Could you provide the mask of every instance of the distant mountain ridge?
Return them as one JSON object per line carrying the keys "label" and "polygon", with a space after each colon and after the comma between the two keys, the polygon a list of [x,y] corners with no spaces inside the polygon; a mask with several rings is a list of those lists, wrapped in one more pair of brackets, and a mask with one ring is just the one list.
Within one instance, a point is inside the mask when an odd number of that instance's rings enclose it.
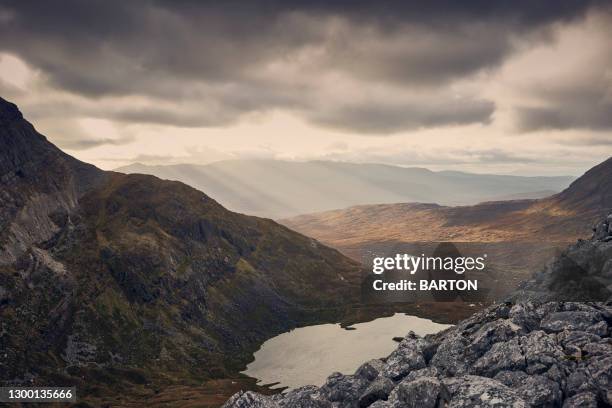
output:
{"label": "distant mountain ridge", "polygon": [[350,208],[303,215],[283,220],[283,223],[327,242],[334,242],[334,236],[342,236],[342,242],[354,239],[384,239],[397,238],[405,240],[450,240],[483,242],[503,241],[509,238],[527,241],[544,238],[570,243],[578,237],[589,233],[589,225],[612,208],[612,157],[588,171],[560,193],[542,199],[530,200],[491,201],[469,206],[443,206],[435,204],[406,203],[355,206]]}
{"label": "distant mountain ridge", "polygon": [[553,194],[567,187],[574,178],[569,176],[547,177],[530,177],[499,175],[487,175],[448,171],[435,172],[427,169],[414,167],[410,168],[380,164],[363,164],[325,161],[295,162],[275,160],[227,160],[204,165],[185,164],[162,166],[150,166],[138,163],[116,169],[118,172],[151,174],[163,179],[178,180],[206,192],[228,208],[238,212],[278,219],[308,213],[344,208],[356,205],[409,202],[422,202],[446,205],[466,205],[518,194],[523,198],[540,198],[543,191]]}
{"label": "distant mountain ridge", "polygon": [[560,193],[541,199],[486,202],[470,206],[442,206],[435,204],[410,203],[357,206],[343,209],[304,215],[280,220],[284,224],[337,249],[357,260],[366,263],[369,256],[374,253],[383,254],[427,250],[441,242],[461,243],[464,249],[482,253],[488,253],[490,262],[498,265],[513,285],[526,277],[526,271],[540,268],[556,251],[579,238],[587,237],[594,222],[612,210],[612,157],[588,171]]}

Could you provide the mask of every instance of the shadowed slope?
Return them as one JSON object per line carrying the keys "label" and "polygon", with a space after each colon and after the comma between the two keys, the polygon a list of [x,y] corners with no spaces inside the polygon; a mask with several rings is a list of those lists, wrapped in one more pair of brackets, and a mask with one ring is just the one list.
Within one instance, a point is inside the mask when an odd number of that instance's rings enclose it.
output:
{"label": "shadowed slope", "polygon": [[0,145],[2,238],[0,245],[0,343],[0,384],[12,384],[78,386],[80,398],[121,404],[122,395],[153,395],[153,390],[170,383],[195,384],[210,378],[235,376],[263,340],[299,325],[337,319],[345,306],[355,301],[360,265],[337,252],[272,221],[232,213],[201,192],[179,182],[164,181],[151,176],[103,172],[61,152],[25,122],[14,105],[1,100]]}

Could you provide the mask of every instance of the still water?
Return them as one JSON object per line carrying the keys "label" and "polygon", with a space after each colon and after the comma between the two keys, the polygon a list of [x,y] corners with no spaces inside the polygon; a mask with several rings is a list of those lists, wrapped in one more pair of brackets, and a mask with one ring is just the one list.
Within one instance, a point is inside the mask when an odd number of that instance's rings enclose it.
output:
{"label": "still water", "polygon": [[243,373],[259,380],[259,384],[280,383],[276,386],[294,388],[305,385],[322,385],[331,373],[337,371],[350,375],[364,362],[374,358],[385,357],[397,347],[397,342],[393,341],[393,337],[404,336],[411,330],[420,335],[435,333],[451,326],[434,322],[430,320],[404,314],[396,313],[395,315],[351,326],[354,330],[343,329],[339,324],[324,324],[299,328],[267,340],[254,355],[255,359]]}

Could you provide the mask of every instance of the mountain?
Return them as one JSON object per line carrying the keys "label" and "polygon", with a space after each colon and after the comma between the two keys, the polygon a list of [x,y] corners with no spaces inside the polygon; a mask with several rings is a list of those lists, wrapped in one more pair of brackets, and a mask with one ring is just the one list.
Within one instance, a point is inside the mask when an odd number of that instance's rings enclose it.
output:
{"label": "mountain", "polygon": [[149,166],[141,164],[133,164],[116,170],[121,172],[151,174],[164,179],[181,181],[209,194],[229,209],[243,213],[275,218],[280,218],[365,204],[412,202],[433,202],[444,205],[464,205],[516,194],[532,198],[540,197],[543,191],[559,192],[572,181],[573,177],[527,177],[473,174],[450,171],[435,172],[422,168],[408,168],[378,164],[358,164],[326,161],[294,162],[274,160],[231,160],[202,165],[189,165]]}
{"label": "mountain", "polygon": [[16,106],[0,98],[0,125],[1,129],[0,172],[0,180],[2,184],[0,207],[0,242],[4,243],[0,251],[0,263],[14,262],[33,242],[41,242],[49,238],[58,230],[48,215],[60,211],[69,212],[76,207],[80,196],[104,182],[106,174],[93,166],[79,161],[63,153],[35,131],[32,125],[23,119],[22,115]]}
{"label": "mountain", "polygon": [[543,199],[486,202],[471,206],[443,206],[435,204],[406,203],[357,206],[345,209],[298,216],[279,221],[289,227],[321,241],[366,264],[372,262],[368,259],[375,254],[394,254],[398,252],[416,253],[430,252],[441,242],[455,242],[462,251],[481,254],[487,253],[491,264],[497,267],[503,278],[514,285],[526,278],[526,271],[537,269],[557,251],[576,239],[588,235],[594,221],[612,209],[612,157],[588,171],[560,193]]}
{"label": "mountain", "polygon": [[68,156],[47,141],[23,117],[15,105],[0,99],[0,284],[0,385],[77,386],[80,398],[98,405],[123,405],[123,398],[138,395],[138,399],[149,397],[169,384],[194,385],[211,378],[234,378],[263,340],[289,329],[312,322],[335,321],[345,306],[357,300],[357,284],[361,266],[337,252],[270,220],[232,213],[202,192],[179,182],[161,180],[152,176],[105,172]]}
{"label": "mountain", "polygon": [[416,407],[562,407],[567,408],[612,406],[612,296],[612,213],[599,224],[592,239],[580,241],[570,247],[512,296],[512,301],[498,303],[439,333],[421,337],[410,331],[390,355],[384,358],[366,361],[352,374],[332,373],[322,386],[304,386],[281,395],[265,396],[250,391],[236,393],[222,408],[347,407],[393,408]]}

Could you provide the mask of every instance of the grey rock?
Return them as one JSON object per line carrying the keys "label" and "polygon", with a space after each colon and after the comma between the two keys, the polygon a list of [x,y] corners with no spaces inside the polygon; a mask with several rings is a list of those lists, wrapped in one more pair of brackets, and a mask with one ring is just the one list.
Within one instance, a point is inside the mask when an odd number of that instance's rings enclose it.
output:
{"label": "grey rock", "polygon": [[386,401],[382,401],[380,400],[375,402],[368,408],[392,408],[392,406]]}
{"label": "grey rock", "polygon": [[527,302],[525,303],[518,303],[512,306],[509,312],[509,318],[511,322],[521,327],[524,331],[528,332],[538,328],[540,323],[540,317],[537,312],[536,308],[532,302]]}
{"label": "grey rock", "polygon": [[597,342],[601,340],[601,338],[595,334],[583,331],[569,331],[565,330],[557,335],[557,341],[561,346],[565,348],[569,346],[584,347],[587,343]]}
{"label": "grey rock", "polygon": [[505,342],[516,336],[521,327],[505,319],[499,319],[492,322],[487,323],[480,327],[476,333],[471,336],[472,340],[469,346],[470,353],[476,356],[480,356],[490,349],[493,344],[500,342]]}
{"label": "grey rock", "polygon": [[500,342],[493,345],[490,350],[474,364],[470,371],[475,374],[490,376],[491,377],[504,370],[521,370],[526,368],[526,362],[518,339],[516,338],[506,342]]}
{"label": "grey rock", "polygon": [[452,332],[442,341],[438,347],[437,351],[431,361],[431,365],[437,368],[442,375],[457,376],[467,373],[470,363],[465,353],[469,343],[467,339],[456,332]]}
{"label": "grey rock", "polygon": [[520,385],[516,389],[518,393],[530,406],[548,408],[556,407],[560,405],[562,398],[562,393],[559,385],[543,375],[526,376]]}
{"label": "grey rock", "polygon": [[386,364],[381,371],[381,375],[391,379],[397,381],[408,375],[411,371],[420,369],[426,367],[426,363],[422,351],[428,347],[429,343],[423,339],[416,336],[412,333],[407,336],[399,345],[397,349],[388,356],[385,362]]}
{"label": "grey rock", "polygon": [[557,343],[555,335],[549,335],[542,331],[534,331],[520,338],[520,342],[525,358],[526,366],[541,365],[547,368],[556,362],[561,361],[564,357],[564,353],[562,349]]}
{"label": "grey rock", "polygon": [[590,333],[594,334],[600,337],[604,337],[608,336],[608,324],[604,321],[599,321],[599,322],[592,325],[586,328],[586,331]]}
{"label": "grey rock", "polygon": [[541,329],[549,333],[555,332],[560,332],[564,330],[578,330],[587,331],[585,330],[602,320],[601,314],[596,312],[578,311],[569,311],[567,312],[561,312],[551,313],[542,320],[540,324]]}
{"label": "grey rock", "polygon": [[448,397],[448,393],[444,387],[437,378],[431,377],[421,377],[412,381],[404,380],[394,389],[389,398],[389,405],[394,408],[431,408],[436,407],[440,398]]}
{"label": "grey rock", "polygon": [[605,220],[600,222],[594,227],[594,231],[593,238],[595,240],[602,241],[609,236],[609,225],[608,220]]}
{"label": "grey rock", "polygon": [[282,408],[332,408],[332,403],[321,398],[317,387],[313,386],[305,386],[290,391],[285,394],[278,394],[272,397],[273,400],[278,402],[278,405]]}
{"label": "grey rock", "polygon": [[591,343],[587,344],[582,348],[582,352],[585,358],[591,359],[597,357],[604,357],[610,355],[612,346],[604,340],[597,343]]}
{"label": "grey rock", "polygon": [[344,375],[340,373],[333,373],[327,380],[325,384],[319,390],[321,397],[331,402],[338,403],[333,407],[343,408],[354,407],[358,405],[359,398],[368,386],[369,382],[361,378],[354,376]]}
{"label": "grey rock", "polygon": [[359,407],[364,408],[370,406],[374,402],[378,400],[386,400],[393,389],[395,385],[391,380],[385,377],[381,376],[373,381],[366,389],[359,399]]}
{"label": "grey rock", "polygon": [[382,360],[378,359],[373,359],[361,365],[355,372],[355,376],[361,378],[371,381],[375,379],[386,365]]}
{"label": "grey rock", "polygon": [[525,381],[528,376],[528,374],[523,371],[501,371],[496,374],[494,379],[513,389],[520,387]]}
{"label": "grey rock", "polygon": [[484,407],[505,407],[522,408],[528,406],[527,402],[515,391],[500,382],[493,379],[476,376],[469,375],[465,376],[445,379],[443,383],[450,392],[450,400],[446,406],[450,408],[455,407],[469,408]]}
{"label": "grey rock", "polygon": [[590,392],[596,393],[597,389],[591,380],[590,375],[585,368],[578,368],[570,373],[567,378],[565,390],[566,395],[573,396],[581,393]]}
{"label": "grey rock", "polygon": [[221,408],[279,408],[280,406],[274,402],[273,402],[271,398],[249,391],[245,392],[241,391],[230,398]]}
{"label": "grey rock", "polygon": [[581,393],[583,394],[578,394],[565,400],[563,404],[562,408],[598,408],[597,398],[595,394],[591,393]]}
{"label": "grey rock", "polygon": [[590,359],[587,368],[587,370],[594,385],[597,388],[599,397],[608,405],[612,405],[612,349],[610,353],[606,358],[596,358]]}
{"label": "grey rock", "polygon": [[437,368],[431,366],[429,367],[413,371],[408,374],[403,381],[409,382],[417,379],[423,377],[438,377],[439,373],[437,369]]}

